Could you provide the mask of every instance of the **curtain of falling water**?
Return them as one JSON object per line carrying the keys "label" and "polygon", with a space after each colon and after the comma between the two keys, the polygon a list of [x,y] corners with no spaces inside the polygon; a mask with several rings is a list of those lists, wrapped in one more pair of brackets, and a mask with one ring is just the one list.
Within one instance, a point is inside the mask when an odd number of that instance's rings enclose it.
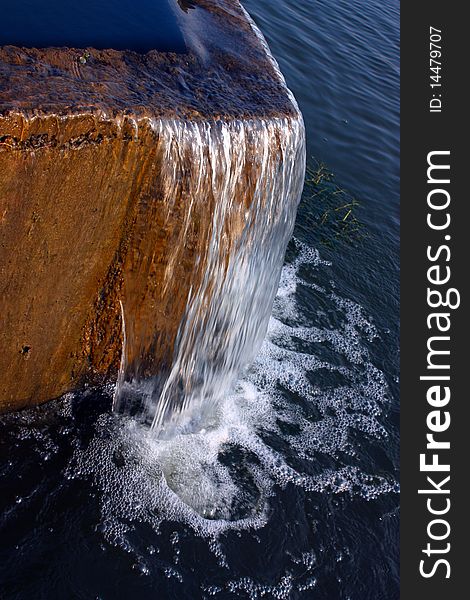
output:
{"label": "curtain of falling water", "polygon": [[[125,297],[121,304],[125,337],[122,362],[114,402],[114,410],[131,411],[133,398],[139,397],[143,419],[151,423],[157,435],[169,435],[176,430],[193,427],[202,413],[208,414],[221,395],[228,392],[242,369],[253,359],[265,335],[287,243],[291,235],[303,184],[305,165],[304,127],[300,114],[295,118],[202,123],[163,121],[152,124],[164,149],[160,177],[166,205],[170,207],[181,201],[181,185],[187,185],[179,240],[184,244],[194,221],[201,222],[199,243],[196,247],[188,297],[176,338],[171,365],[163,377],[160,372],[143,378],[135,364],[129,366],[126,356],[145,353],[144,344],[128,329],[133,317],[126,314]],[[174,247],[167,258],[164,282],[170,293],[175,263],[181,256],[181,249]],[[142,346],[137,353],[129,344]]]}

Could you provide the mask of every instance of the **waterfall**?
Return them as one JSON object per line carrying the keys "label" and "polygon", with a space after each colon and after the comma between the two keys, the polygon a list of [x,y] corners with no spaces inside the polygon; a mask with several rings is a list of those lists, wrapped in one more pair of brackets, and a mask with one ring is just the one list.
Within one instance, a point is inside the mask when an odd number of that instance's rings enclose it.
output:
{"label": "waterfall", "polygon": [[169,435],[175,430],[193,426],[199,415],[209,412],[221,395],[227,393],[244,367],[252,361],[264,338],[278,284],[286,246],[291,235],[303,184],[305,165],[305,146],[303,121],[299,113],[297,117],[205,122],[156,121],[152,123],[160,150],[158,182],[160,203],[166,213],[159,217],[165,231],[175,219],[176,206],[178,211],[176,242],[167,251],[159,293],[170,304],[176,269],[185,259],[189,247],[192,259],[188,263],[188,289],[170,360],[154,372],[148,369],[148,355],[155,344],[134,322],[127,298],[138,292],[139,281],[132,281],[133,269],[129,269],[121,303],[124,343],[121,365],[114,401],[114,410],[120,412],[137,412],[160,436]]}

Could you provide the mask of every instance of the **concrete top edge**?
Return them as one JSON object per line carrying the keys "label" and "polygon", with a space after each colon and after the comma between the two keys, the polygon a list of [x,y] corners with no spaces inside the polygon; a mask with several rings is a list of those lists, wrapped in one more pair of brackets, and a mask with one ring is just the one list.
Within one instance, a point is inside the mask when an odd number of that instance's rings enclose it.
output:
{"label": "concrete top edge", "polygon": [[6,46],[0,47],[0,136],[7,134],[13,121],[41,118],[86,117],[98,118],[106,114],[109,118],[150,119],[177,119],[204,120],[297,117],[297,108],[273,59],[238,0],[191,0],[192,10],[178,12],[178,19],[188,50],[185,54],[151,51],[145,54],[129,51],[62,48],[35,49]]}

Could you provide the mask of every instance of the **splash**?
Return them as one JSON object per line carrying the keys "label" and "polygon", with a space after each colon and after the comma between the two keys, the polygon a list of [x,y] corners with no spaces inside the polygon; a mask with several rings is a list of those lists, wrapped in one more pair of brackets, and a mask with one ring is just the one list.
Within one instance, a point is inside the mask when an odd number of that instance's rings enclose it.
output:
{"label": "splash", "polygon": [[305,166],[304,127],[300,113],[297,118],[221,122],[195,122],[159,121],[152,124],[158,138],[161,153],[159,181],[168,218],[163,227],[174,220],[173,206],[184,201],[177,240],[169,251],[163,277],[163,297],[179,263],[183,260],[182,249],[193,243],[195,256],[186,299],[169,366],[149,375],[145,355],[151,353],[154,342],[135,326],[129,306],[138,292],[139,281],[133,281],[131,268],[121,304],[125,342],[120,372],[114,402],[116,412],[135,412],[138,405],[141,419],[149,423],[158,436],[167,437],[178,431],[194,431],[221,397],[226,395],[245,366],[252,361],[265,336],[287,244],[293,229],[297,206],[302,191]]}
{"label": "splash", "polygon": [[[215,555],[223,562],[225,557],[217,544],[221,534],[228,531],[258,530],[269,521],[270,500],[277,490],[290,485],[310,493],[355,496],[370,500],[399,489],[394,478],[368,473],[361,463],[361,455],[355,442],[356,436],[379,443],[388,437],[381,421],[389,403],[387,386],[383,373],[371,363],[367,346],[375,340],[378,333],[359,305],[305,279],[300,273],[312,274],[329,266],[312,249],[296,241],[297,257],[284,267],[266,338],[249,371],[237,383],[233,392],[223,397],[209,410],[203,411],[199,431],[188,434],[181,431],[168,439],[157,439],[133,419],[103,413],[98,420],[95,435],[85,450],[78,450],[68,470],[69,477],[91,477],[101,492],[102,530],[106,539],[130,552],[129,535],[139,523],[147,523],[156,532],[165,520],[189,526],[198,535],[208,540]],[[322,320],[321,310],[303,309],[298,296],[312,289],[319,301],[336,307],[336,326],[313,324]],[[325,374],[330,372],[334,385],[324,385]]]}

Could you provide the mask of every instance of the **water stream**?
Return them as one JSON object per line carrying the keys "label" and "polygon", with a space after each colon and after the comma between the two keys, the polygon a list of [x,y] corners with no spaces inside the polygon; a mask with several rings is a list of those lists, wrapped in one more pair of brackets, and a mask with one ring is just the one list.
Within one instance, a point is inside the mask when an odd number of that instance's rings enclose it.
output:
{"label": "water stream", "polygon": [[179,238],[167,260],[162,287],[167,285],[195,220],[201,223],[198,236],[204,243],[200,244],[186,305],[177,336],[172,364],[169,373],[158,373],[153,377],[144,377],[138,360],[129,365],[128,356],[142,356],[148,341],[135,330],[132,314],[126,314],[126,299],[121,302],[125,336],[122,364],[113,407],[118,412],[132,411],[135,397],[140,397],[142,419],[149,421],[157,434],[167,434],[176,427],[194,427],[203,412],[229,391],[236,378],[256,354],[265,335],[288,240],[291,236],[302,189],[305,169],[305,143],[303,123],[300,115],[297,119],[274,119],[267,121],[196,123],[157,122],[158,138],[164,149],[160,179],[169,221],[173,204],[182,200],[186,203]]}

